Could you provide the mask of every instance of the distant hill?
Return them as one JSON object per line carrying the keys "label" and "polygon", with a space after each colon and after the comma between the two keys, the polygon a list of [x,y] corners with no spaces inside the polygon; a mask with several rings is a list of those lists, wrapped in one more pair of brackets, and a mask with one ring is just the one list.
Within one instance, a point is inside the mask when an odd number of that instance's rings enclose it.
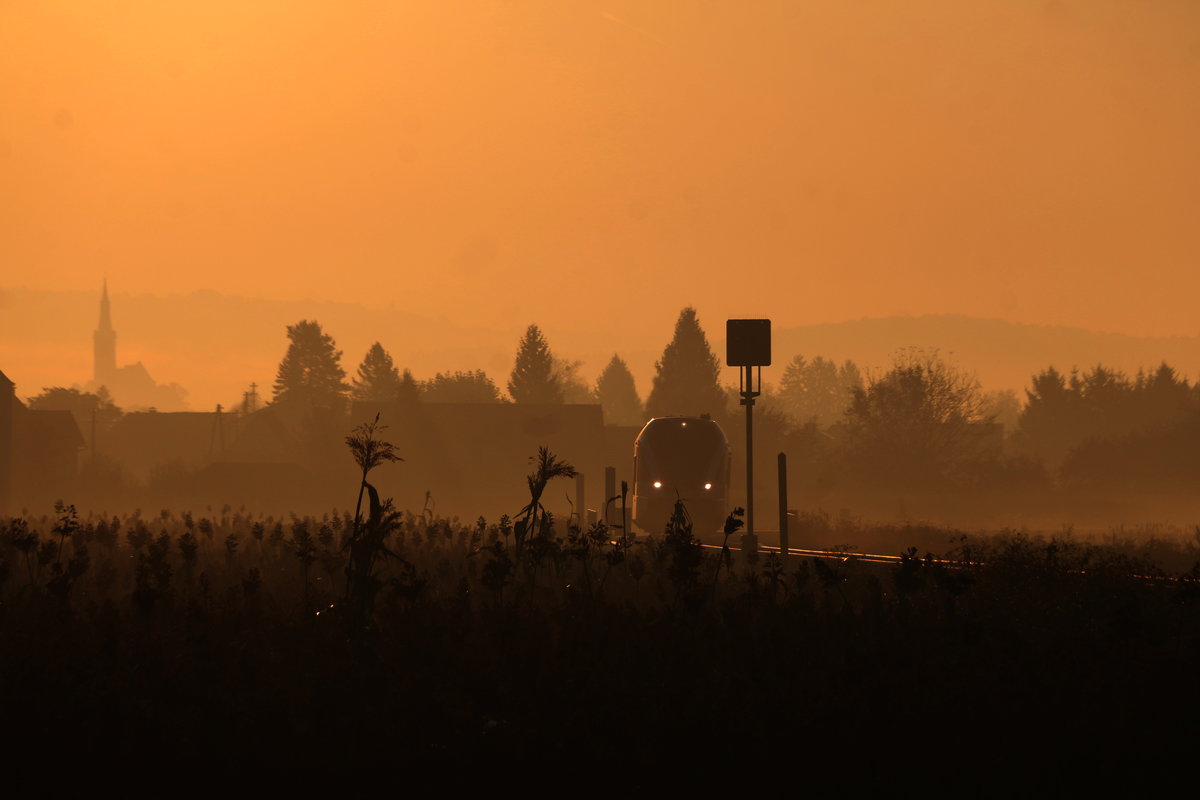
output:
{"label": "distant hill", "polygon": [[[483,327],[432,307],[426,314],[328,301],[280,301],[199,291],[186,295],[131,295],[110,284],[119,365],[141,361],[156,381],[184,385],[192,410],[236,403],[252,380],[267,399],[278,363],[287,349],[286,326],[302,319],[317,319],[344,352],[343,367],[351,377],[368,348],[376,339],[421,380],[441,371],[484,369],[502,389],[506,383],[519,338],[532,319],[514,319],[510,328]],[[774,323],[773,364],[762,373],[767,383],[776,383],[794,354],[854,360],[866,368],[886,369],[894,352],[905,346],[937,347],[962,367],[976,373],[986,388],[1024,388],[1033,374],[1051,364],[1063,370],[1102,363],[1130,372],[1166,361],[1194,379],[1200,372],[1200,337],[1140,337],[1053,326],[1039,326],[950,315],[855,320],[801,327]],[[95,292],[0,289],[0,367],[15,382],[20,397],[34,395],[45,386],[84,384],[91,378],[92,334],[98,318],[99,286]],[[628,361],[643,399],[649,391],[655,364],[670,336],[679,309],[664,309],[662,318],[630,320],[615,313],[591,313],[582,307],[576,327],[544,330],[552,348],[562,358],[582,361],[581,376],[593,381],[615,351]],[[723,320],[703,318],[714,350],[724,358]],[[724,382],[737,384],[736,372],[726,368]]]}
{"label": "distant hill", "polygon": [[915,317],[889,317],[798,327],[776,327],[773,337],[773,360],[780,371],[796,353],[840,359],[850,358],[866,367],[887,368],[895,351],[908,346],[937,348],[962,368],[976,373],[986,389],[1023,389],[1029,385],[1031,376],[1051,365],[1063,371],[1076,367],[1086,370],[1099,362],[1132,374],[1140,368],[1151,368],[1165,361],[1194,380],[1200,372],[1200,336],[1140,337],[1057,326],[1020,324],[996,319],[980,319],[957,315],[930,315]]}

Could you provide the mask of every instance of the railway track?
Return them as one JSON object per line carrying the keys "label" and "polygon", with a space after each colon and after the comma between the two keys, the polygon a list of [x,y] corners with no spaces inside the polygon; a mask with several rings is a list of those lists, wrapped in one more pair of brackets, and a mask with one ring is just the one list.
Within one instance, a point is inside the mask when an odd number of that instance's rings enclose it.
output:
{"label": "railway track", "polygon": [[[899,564],[904,560],[901,556],[843,551],[808,549],[791,547],[788,552],[787,557],[807,557],[831,559],[836,559],[845,562],[852,560],[870,563]],[[760,543],[756,549],[762,553],[780,553],[780,547],[772,545],[765,545]],[[702,543],[702,547],[707,550],[721,551],[723,545]],[[934,559],[935,563],[950,565],[957,565],[962,562],[939,559]],[[732,551],[741,552],[743,548],[730,544],[728,548]]]}
{"label": "railway track", "polygon": [[[806,557],[839,560],[844,563],[852,561],[868,563],[899,565],[905,560],[905,556],[854,552],[841,550],[826,550],[797,548],[791,547],[786,557]],[[1189,577],[1133,573],[1128,577],[1152,583],[1196,583],[1200,580]],[[938,558],[932,558],[931,563],[956,569],[985,566],[987,562],[977,562]],[[761,553],[779,553],[781,548],[776,545],[765,545],[760,542],[756,549]],[[722,545],[701,542],[701,546],[706,550],[719,551],[723,549]],[[729,543],[729,551],[741,552],[744,548]],[[1075,574],[1087,574],[1088,570],[1069,570]],[[920,556],[919,561],[925,562],[925,558]]]}

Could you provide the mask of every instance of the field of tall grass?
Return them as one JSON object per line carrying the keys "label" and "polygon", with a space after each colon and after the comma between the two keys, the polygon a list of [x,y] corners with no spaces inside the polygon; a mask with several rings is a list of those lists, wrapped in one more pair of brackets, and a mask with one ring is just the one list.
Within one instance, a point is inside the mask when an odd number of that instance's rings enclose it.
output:
{"label": "field of tall grass", "polygon": [[[49,516],[0,520],[0,713],[21,738],[9,756],[59,746],[75,761],[109,765],[137,760],[183,769],[333,772],[352,767],[399,767],[406,783],[487,783],[509,773],[594,775],[615,783],[684,774],[695,783],[728,782],[770,764],[800,764],[806,785],[887,778],[895,768],[953,775],[976,771],[1120,770],[1136,759],[1170,760],[1190,752],[1197,725],[1196,667],[1200,667],[1200,589],[1195,542],[1160,543],[1151,551],[1010,532],[960,537],[942,562],[905,547],[899,564],[871,564],[854,558],[816,560],[702,550],[681,514],[664,534],[630,542],[600,524],[585,529],[545,513],[471,522],[394,511],[373,496],[369,515],[334,510],[320,517],[253,516],[228,508],[207,512],[80,516],[68,505]],[[366,531],[374,534],[370,563],[362,558]],[[1168,553],[1169,569],[1146,558]]]}

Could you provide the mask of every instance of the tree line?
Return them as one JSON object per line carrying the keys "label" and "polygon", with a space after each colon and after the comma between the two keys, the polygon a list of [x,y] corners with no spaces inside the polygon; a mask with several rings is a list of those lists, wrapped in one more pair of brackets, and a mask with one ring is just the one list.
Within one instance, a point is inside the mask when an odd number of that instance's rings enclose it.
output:
{"label": "tree line", "polygon": [[[1184,485],[1200,474],[1200,389],[1167,364],[1129,376],[1102,365],[1063,373],[1052,366],[1032,376],[1023,401],[1012,391],[984,392],[977,379],[933,350],[908,349],[897,352],[889,369],[873,373],[848,360],[839,363],[820,356],[795,355],[784,368],[778,385],[766,389],[756,412],[756,433],[768,445],[764,455],[783,449],[799,459],[814,481],[830,484],[852,481],[862,485],[949,487],[1043,483],[1055,478],[1065,485],[1095,488]],[[720,386],[720,366],[693,308],[681,310],[671,339],[656,362],[652,387],[643,402],[626,362],[616,353],[591,386],[578,375],[580,364],[558,356],[537,324],[530,324],[518,342],[504,393],[483,370],[444,372],[422,381],[398,365],[379,341],[370,346],[352,378],[341,367],[342,352],[317,321],[304,320],[287,327],[288,347],[275,376],[272,403],[344,409],[348,400],[396,403],[599,403],[609,424],[636,426],[655,416],[709,414],[726,425],[732,440],[740,416],[736,389]],[[55,386],[28,400],[29,407],[71,410],[85,432],[93,422],[104,429],[122,414],[102,388],[96,395]]]}
{"label": "tree line", "polygon": [[401,369],[380,342],[373,343],[350,380],[341,365],[342,352],[317,322],[305,320],[287,327],[289,344],[274,381],[274,403],[302,403],[317,407],[337,407],[347,400],[372,402],[497,403],[598,403],[603,407],[606,419],[612,424],[641,425],[649,415],[722,413],[726,400],[719,382],[719,361],[709,345],[693,308],[682,310],[672,339],[658,362],[652,389],[643,404],[627,363],[616,353],[591,387],[577,373],[581,364],[556,356],[538,325],[530,324],[517,344],[513,367],[505,387],[506,395],[483,370],[438,373],[428,380],[416,380],[408,369]]}

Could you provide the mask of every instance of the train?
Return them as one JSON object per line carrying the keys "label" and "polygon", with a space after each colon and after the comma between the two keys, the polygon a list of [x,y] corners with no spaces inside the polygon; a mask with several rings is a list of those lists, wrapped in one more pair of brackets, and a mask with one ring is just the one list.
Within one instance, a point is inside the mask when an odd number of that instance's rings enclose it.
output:
{"label": "train", "polygon": [[670,520],[676,501],[681,499],[690,516],[694,533],[701,534],[721,529],[728,513],[731,461],[731,453],[728,439],[718,423],[706,414],[699,417],[673,416],[652,418],[640,431],[634,443],[633,524],[647,533],[662,533]]}

